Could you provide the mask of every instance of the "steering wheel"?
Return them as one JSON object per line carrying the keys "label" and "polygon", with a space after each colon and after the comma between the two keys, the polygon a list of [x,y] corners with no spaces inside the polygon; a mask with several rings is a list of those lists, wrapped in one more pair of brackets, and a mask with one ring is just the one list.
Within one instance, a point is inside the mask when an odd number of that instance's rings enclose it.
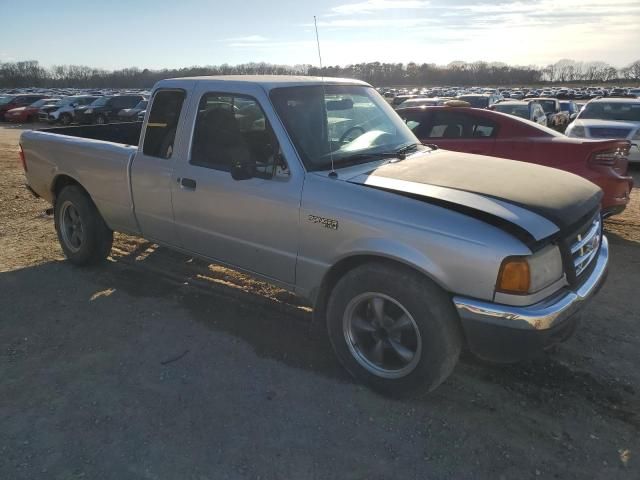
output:
{"label": "steering wheel", "polygon": [[348,130],[343,133],[339,140],[339,143],[342,143],[350,136],[348,135],[354,131],[359,130],[361,131],[361,135],[365,133],[366,131],[363,127],[359,126],[355,126],[348,129]]}

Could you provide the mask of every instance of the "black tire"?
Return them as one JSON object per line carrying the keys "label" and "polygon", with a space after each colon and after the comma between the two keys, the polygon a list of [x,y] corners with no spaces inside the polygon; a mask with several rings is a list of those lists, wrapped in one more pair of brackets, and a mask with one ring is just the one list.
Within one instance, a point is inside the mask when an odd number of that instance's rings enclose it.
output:
{"label": "black tire", "polygon": [[[106,259],[110,252],[113,240],[113,231],[108,228],[92,200],[84,190],[78,186],[72,185],[63,188],[56,199],[54,213],[55,226],[59,241],[65,255],[69,261],[77,265],[89,265],[96,264]],[[79,227],[73,225],[73,219],[76,215],[79,220]]]}
{"label": "black tire", "polygon": [[[406,267],[390,263],[381,262],[362,265],[350,271],[336,283],[329,298],[327,306],[327,326],[330,340],[341,363],[351,375],[374,390],[393,397],[411,397],[423,395],[433,390],[451,374],[458,360],[462,345],[462,336],[457,315],[449,296],[430,279]],[[385,360],[402,364],[397,347],[398,337],[392,338],[393,318],[393,310],[411,318],[412,322],[402,334],[406,341],[414,345],[407,348],[414,353],[408,365],[398,369],[384,369]],[[368,330],[352,329],[351,324],[361,324],[360,319],[376,309],[370,304],[363,304],[371,293],[386,297],[382,308],[383,316],[392,326],[388,329],[384,327],[372,332]],[[382,363],[369,362],[364,352],[367,339],[361,337],[356,341],[349,335],[356,330],[372,337],[371,342],[376,344],[383,343]],[[364,305],[364,309],[354,316],[350,313],[358,311],[359,305]],[[393,379],[386,372],[395,372]],[[346,319],[358,317],[357,322]],[[383,345],[393,340],[394,344]],[[369,326],[376,324],[374,319]]]}
{"label": "black tire", "polygon": [[59,121],[62,125],[67,126],[71,124],[73,119],[72,120],[72,116],[68,113],[62,113],[59,118]]}
{"label": "black tire", "polygon": [[95,123],[99,125],[103,125],[108,123],[107,117],[101,114],[96,117]]}

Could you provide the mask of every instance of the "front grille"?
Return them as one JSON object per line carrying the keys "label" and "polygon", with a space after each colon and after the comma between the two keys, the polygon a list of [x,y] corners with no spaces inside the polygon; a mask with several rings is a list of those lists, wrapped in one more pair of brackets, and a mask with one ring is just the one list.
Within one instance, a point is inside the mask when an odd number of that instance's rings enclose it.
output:
{"label": "front grille", "polygon": [[629,134],[631,130],[623,128],[611,128],[595,127],[591,127],[589,130],[592,138],[626,139]]}
{"label": "front grille", "polygon": [[580,275],[586,271],[589,266],[596,257],[600,247],[602,232],[602,223],[599,213],[593,220],[580,229],[578,233],[569,240],[570,250],[570,255],[573,263],[576,280]]}

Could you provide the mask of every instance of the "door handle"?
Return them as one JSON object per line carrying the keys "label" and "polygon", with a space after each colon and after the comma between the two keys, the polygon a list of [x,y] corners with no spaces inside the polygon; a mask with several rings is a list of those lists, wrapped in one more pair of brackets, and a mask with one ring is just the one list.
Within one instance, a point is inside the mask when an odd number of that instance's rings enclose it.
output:
{"label": "door handle", "polygon": [[179,179],[180,186],[186,189],[195,190],[197,185],[195,180],[187,178],[183,178]]}

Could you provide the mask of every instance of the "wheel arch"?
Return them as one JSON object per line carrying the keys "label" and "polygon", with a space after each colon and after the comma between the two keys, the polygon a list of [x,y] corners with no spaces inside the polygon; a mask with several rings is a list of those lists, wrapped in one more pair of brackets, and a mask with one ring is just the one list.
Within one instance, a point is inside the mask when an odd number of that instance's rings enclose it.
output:
{"label": "wheel arch", "polygon": [[350,271],[362,265],[369,263],[380,263],[399,267],[411,271],[428,279],[440,287],[448,294],[450,294],[449,289],[429,270],[406,259],[378,253],[356,253],[342,258],[331,266],[324,275],[319,287],[312,296],[313,302],[313,317],[315,321],[322,321],[326,314],[326,306],[330,295],[337,282],[346,274]]}
{"label": "wheel arch", "polygon": [[78,180],[67,174],[58,174],[53,180],[51,184],[52,202],[54,206],[57,198],[63,189],[68,186],[76,186],[83,190],[83,191],[91,200],[95,204],[92,197],[89,193]]}

